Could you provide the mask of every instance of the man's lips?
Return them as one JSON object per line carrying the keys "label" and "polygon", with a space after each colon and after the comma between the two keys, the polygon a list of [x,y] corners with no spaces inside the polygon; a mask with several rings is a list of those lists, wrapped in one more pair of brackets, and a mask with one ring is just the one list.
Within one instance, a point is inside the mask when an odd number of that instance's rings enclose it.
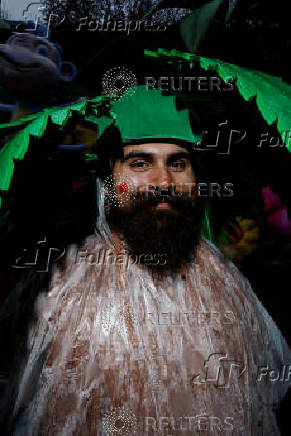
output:
{"label": "man's lips", "polygon": [[172,209],[172,206],[167,201],[163,200],[161,201],[157,204],[156,209]]}

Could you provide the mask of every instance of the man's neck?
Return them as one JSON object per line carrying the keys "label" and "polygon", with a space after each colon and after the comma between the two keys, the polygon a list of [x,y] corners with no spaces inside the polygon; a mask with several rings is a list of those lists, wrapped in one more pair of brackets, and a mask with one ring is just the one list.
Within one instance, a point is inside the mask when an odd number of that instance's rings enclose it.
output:
{"label": "man's neck", "polygon": [[[184,280],[186,279],[187,271],[187,262],[182,261],[180,266],[178,266],[175,268],[169,268],[161,266],[157,267],[153,266],[145,265],[139,262],[134,265],[138,266],[141,269],[145,269],[150,272],[154,279],[160,281],[164,280],[165,277],[170,276],[180,276]],[[114,247],[116,251],[116,255],[128,251],[128,247],[124,238],[121,231],[115,226],[110,226],[110,230],[114,241]]]}

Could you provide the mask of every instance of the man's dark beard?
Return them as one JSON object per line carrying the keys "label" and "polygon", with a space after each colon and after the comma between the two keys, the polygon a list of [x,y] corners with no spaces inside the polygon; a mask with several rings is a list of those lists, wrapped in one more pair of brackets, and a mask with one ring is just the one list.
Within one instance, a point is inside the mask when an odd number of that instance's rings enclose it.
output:
{"label": "man's dark beard", "polygon": [[[175,195],[169,191],[161,191],[156,189],[157,194],[139,192],[134,194],[129,208],[125,210],[118,207],[111,206],[108,218],[109,224],[121,232],[124,237],[130,254],[138,255],[140,259],[144,259],[141,255],[165,255],[166,262],[161,265],[156,265],[168,269],[175,269],[180,267],[182,263],[189,262],[193,259],[200,235],[200,230],[205,208],[205,201],[198,197],[195,200],[188,195],[179,193]],[[166,201],[173,207],[169,210],[155,209],[162,200]]]}

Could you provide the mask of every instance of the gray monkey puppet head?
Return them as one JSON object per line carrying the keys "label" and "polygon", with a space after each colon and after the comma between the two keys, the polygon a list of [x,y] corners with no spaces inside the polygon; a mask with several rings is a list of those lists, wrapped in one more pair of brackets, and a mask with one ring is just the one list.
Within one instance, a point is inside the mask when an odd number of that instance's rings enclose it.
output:
{"label": "gray monkey puppet head", "polygon": [[0,44],[0,84],[10,91],[19,101],[28,101],[46,99],[48,95],[57,90],[58,85],[63,81],[68,82],[72,81],[76,76],[77,72],[76,66],[70,62],[62,62],[61,58],[62,54],[61,46],[51,43],[48,39],[40,37],[27,33],[16,33],[9,38],[5,44]]}

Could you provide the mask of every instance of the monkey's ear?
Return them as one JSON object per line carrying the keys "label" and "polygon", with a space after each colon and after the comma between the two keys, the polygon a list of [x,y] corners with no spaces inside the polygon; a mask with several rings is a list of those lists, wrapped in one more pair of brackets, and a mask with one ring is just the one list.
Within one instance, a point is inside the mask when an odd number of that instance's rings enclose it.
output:
{"label": "monkey's ear", "polygon": [[75,79],[75,78],[77,74],[77,68],[74,63],[70,62],[60,62],[58,66],[59,66],[59,76],[61,80],[66,82],[70,82]]}

